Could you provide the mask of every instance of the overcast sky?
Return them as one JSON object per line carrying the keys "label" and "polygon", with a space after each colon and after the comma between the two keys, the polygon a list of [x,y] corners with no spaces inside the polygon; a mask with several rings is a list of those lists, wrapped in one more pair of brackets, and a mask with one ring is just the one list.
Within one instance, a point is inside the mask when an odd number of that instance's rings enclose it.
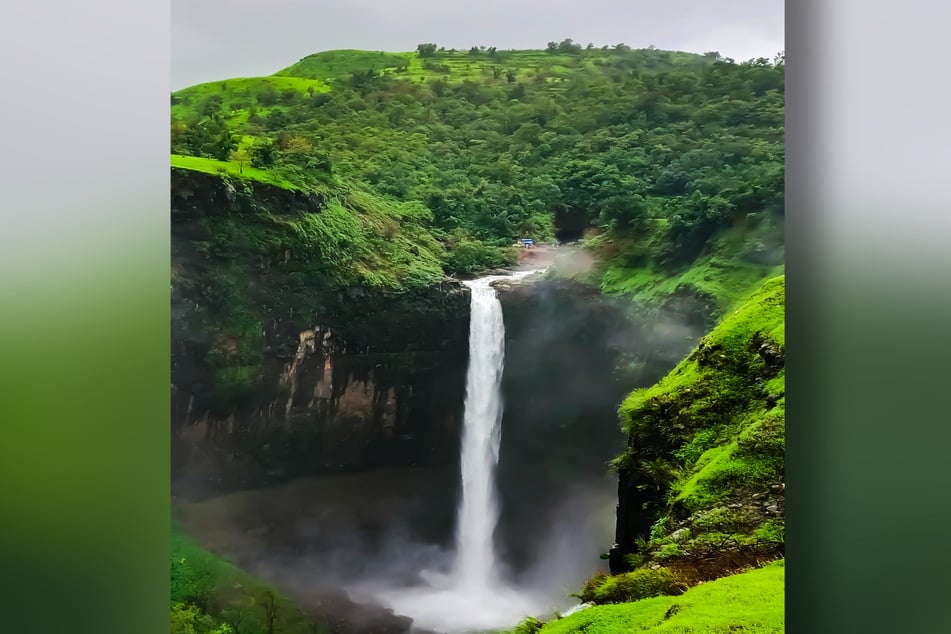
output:
{"label": "overcast sky", "polygon": [[501,48],[544,48],[548,42],[570,38],[579,44],[611,45],[623,43],[636,48],[650,46],[701,53],[715,50],[738,61],[773,56],[784,49],[784,1],[775,0],[469,0],[172,0],[172,90],[224,78],[272,74],[311,53],[334,49],[362,49],[392,51],[413,51],[421,42],[434,42],[447,48],[468,48],[476,44]]}

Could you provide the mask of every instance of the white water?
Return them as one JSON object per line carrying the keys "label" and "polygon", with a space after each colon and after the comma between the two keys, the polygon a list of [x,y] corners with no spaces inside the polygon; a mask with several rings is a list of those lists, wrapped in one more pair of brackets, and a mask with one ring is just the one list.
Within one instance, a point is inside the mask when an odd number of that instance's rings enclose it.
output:
{"label": "white water", "polygon": [[462,496],[458,511],[455,558],[448,575],[424,570],[421,575],[429,585],[385,593],[381,598],[398,613],[412,617],[415,625],[427,629],[454,634],[514,626],[525,617],[545,610],[544,601],[523,589],[516,589],[506,584],[499,568],[493,543],[498,514],[495,486],[495,472],[498,460],[501,429],[502,405],[500,387],[504,363],[504,327],[501,306],[491,282],[503,279],[519,279],[537,272],[533,270],[502,276],[491,276],[464,282],[471,290],[471,305],[469,351],[464,418],[464,432],[461,449]]}

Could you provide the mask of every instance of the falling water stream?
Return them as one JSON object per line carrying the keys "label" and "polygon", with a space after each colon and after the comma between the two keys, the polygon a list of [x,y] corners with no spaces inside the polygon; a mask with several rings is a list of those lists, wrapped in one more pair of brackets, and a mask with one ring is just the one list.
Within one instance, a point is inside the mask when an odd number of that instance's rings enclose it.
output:
{"label": "falling water stream", "polygon": [[469,351],[461,458],[462,493],[458,511],[454,565],[446,575],[424,570],[421,574],[427,585],[392,592],[383,597],[396,612],[412,617],[419,628],[455,634],[514,626],[521,619],[544,608],[539,599],[523,590],[507,586],[497,560],[493,538],[498,519],[498,508],[495,489],[495,474],[499,453],[502,411],[501,382],[504,365],[504,325],[501,306],[492,282],[503,279],[520,279],[537,272],[533,270],[501,276],[490,276],[464,282],[471,291]]}

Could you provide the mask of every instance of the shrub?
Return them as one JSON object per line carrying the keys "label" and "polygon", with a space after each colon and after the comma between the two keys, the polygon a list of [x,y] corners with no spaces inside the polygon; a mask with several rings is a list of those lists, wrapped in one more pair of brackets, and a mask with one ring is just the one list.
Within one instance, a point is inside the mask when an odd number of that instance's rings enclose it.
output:
{"label": "shrub", "polygon": [[527,617],[512,630],[512,634],[534,634],[542,628],[544,624],[534,617]]}
{"label": "shrub", "polygon": [[580,593],[574,595],[583,602],[590,602],[594,600],[596,590],[605,582],[608,577],[608,575],[602,572],[597,572],[586,581]]}
{"label": "shrub", "polygon": [[664,568],[651,569],[643,568],[632,572],[606,577],[594,590],[588,598],[582,597],[583,600],[589,601],[599,604],[628,602],[663,595],[678,595],[684,592],[687,588],[686,584],[671,570]]}

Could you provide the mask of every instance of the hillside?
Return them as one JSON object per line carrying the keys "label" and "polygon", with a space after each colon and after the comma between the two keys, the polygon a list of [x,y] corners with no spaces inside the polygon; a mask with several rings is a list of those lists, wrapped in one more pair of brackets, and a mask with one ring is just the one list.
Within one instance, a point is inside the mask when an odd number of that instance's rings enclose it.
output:
{"label": "hillside", "polygon": [[556,618],[545,624],[534,618],[526,619],[512,634],[587,632],[606,634],[631,631],[666,632],[784,631],[784,498],[785,398],[784,276],[766,280],[720,322],[683,361],[655,385],[634,390],[619,407],[620,424],[628,436],[627,450],[613,462],[619,474],[616,543],[609,554],[611,574],[595,573],[576,596],[590,606],[563,618]]}
{"label": "hillside", "polygon": [[[469,340],[469,293],[458,280],[517,263],[521,255],[546,253],[557,260],[548,283],[525,295],[523,329],[518,329],[518,293],[509,295],[505,320],[523,340],[525,384],[540,387],[530,409],[548,413],[506,436],[530,446],[551,427],[587,440],[614,434],[612,404],[633,388],[618,411],[628,448],[612,463],[618,474],[617,542],[607,557],[612,574],[592,577],[579,596],[600,605],[544,626],[551,631],[621,631],[634,625],[686,632],[697,623],[725,630],[737,620],[781,628],[781,564],[720,580],[784,555],[784,66],[782,57],[737,63],[711,52],[705,55],[625,47],[583,47],[568,39],[539,50],[505,51],[481,47],[459,51],[422,43],[416,52],[328,51],[312,54],[267,77],[232,78],[185,88],[171,95],[173,486],[199,498],[304,476],[450,464],[456,457]],[[572,319],[585,321],[598,348],[588,350],[610,397],[597,397],[579,376],[579,358],[562,339],[580,338]],[[709,608],[723,598],[717,589],[748,594],[734,617]],[[221,623],[174,604],[194,631],[213,631]],[[512,246],[523,236],[561,247],[530,252]],[[572,402],[558,407],[543,392],[556,384]],[[534,351],[547,348],[555,358],[541,373]],[[511,486],[508,493],[538,502],[545,495]],[[594,470],[624,446],[620,434]],[[520,479],[511,459],[500,481]],[[763,596],[763,609],[745,603]]]}
{"label": "hillside", "polygon": [[308,616],[278,590],[240,570],[225,560],[201,548],[174,526],[171,535],[170,563],[171,579],[171,606],[170,625],[172,634],[233,634],[240,631],[277,631],[289,634],[307,634],[330,631],[325,624],[320,623]]}
{"label": "hillside", "polygon": [[781,560],[761,568],[726,577],[689,589],[681,594],[647,598],[636,601],[594,606],[542,625],[540,621],[530,620],[522,624],[513,634],[567,634],[578,632],[589,634],[617,634],[635,631],[658,634],[691,632],[720,633],[743,631],[778,634],[785,631],[784,623],[785,561]]}
{"label": "hillside", "polygon": [[622,426],[628,436],[628,450],[614,462],[620,476],[617,545],[612,552],[612,569],[618,571],[655,562],[677,567],[698,578],[714,576],[739,565],[776,556],[783,551],[785,400],[784,277],[766,280],[747,300],[739,305],[675,368],[655,386],[633,391],[619,408]]}
{"label": "hillside", "polygon": [[303,188],[320,186],[336,175],[388,201],[420,203],[431,215],[409,221],[424,225],[465,262],[443,259],[445,272],[466,272],[512,260],[506,250],[518,237],[567,241],[582,239],[602,263],[589,280],[607,293],[627,295],[647,306],[661,307],[677,293],[695,297],[711,312],[721,310],[782,264],[784,159],[784,70],[781,58],[737,63],[712,53],[705,55],[625,47],[584,48],[568,40],[540,50],[500,51],[489,47],[456,52],[424,44],[415,52],[329,51],[311,55],[269,77],[228,79],[187,88],[172,94],[172,153],[241,163]]}

